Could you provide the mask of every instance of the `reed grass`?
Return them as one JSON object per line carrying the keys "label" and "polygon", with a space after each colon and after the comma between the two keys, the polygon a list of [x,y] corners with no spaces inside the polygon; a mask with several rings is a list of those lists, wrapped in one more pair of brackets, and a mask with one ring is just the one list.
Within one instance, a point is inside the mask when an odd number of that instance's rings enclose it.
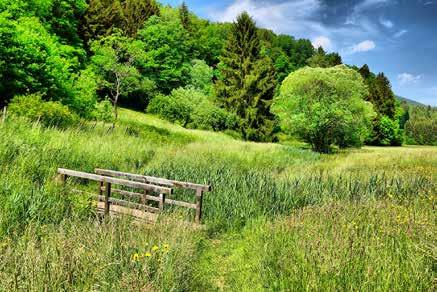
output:
{"label": "reed grass", "polygon": [[[261,144],[238,141],[224,134],[184,129],[151,116],[121,109],[119,125],[112,131],[108,125],[88,124],[64,130],[49,128],[12,118],[0,124],[0,236],[2,255],[0,267],[0,290],[176,290],[242,290],[251,288],[249,280],[254,279],[254,290],[393,290],[412,289],[414,284],[421,290],[429,290],[435,281],[435,221],[431,215],[435,208],[437,151],[435,147],[366,148],[339,152],[333,155],[320,155],[303,148],[274,144]],[[134,227],[124,220],[100,225],[95,225],[93,208],[83,198],[63,195],[55,179],[58,166],[92,173],[95,168],[105,168],[212,185],[214,192],[205,194],[203,218],[207,232],[179,229],[176,223],[165,226]],[[131,263],[129,252],[145,250],[144,242],[171,243],[175,248],[169,261],[162,265],[144,261],[139,268]],[[404,223],[393,220],[404,207],[429,221],[406,229]],[[379,255],[375,235],[382,236],[384,245]],[[360,232],[345,226],[358,219]],[[378,233],[381,226],[404,232]],[[286,227],[298,219],[301,229]],[[360,243],[357,249],[348,245],[349,239]],[[175,193],[176,197],[190,198],[186,193]],[[82,185],[94,191],[95,186]],[[344,227],[335,227],[341,221]]]}

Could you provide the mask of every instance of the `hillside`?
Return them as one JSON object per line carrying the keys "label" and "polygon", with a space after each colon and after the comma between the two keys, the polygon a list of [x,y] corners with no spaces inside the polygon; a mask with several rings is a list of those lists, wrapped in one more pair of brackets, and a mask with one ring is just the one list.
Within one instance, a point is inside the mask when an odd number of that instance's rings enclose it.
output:
{"label": "hillside", "polygon": [[399,96],[396,96],[396,98],[400,101],[407,102],[405,103],[417,106],[427,106],[419,102],[415,101],[414,100]]}
{"label": "hillside", "polygon": [[[432,210],[437,202],[435,194],[436,147],[365,148],[345,151],[332,155],[322,155],[297,147],[274,144],[242,142],[220,133],[185,129],[152,116],[123,109],[120,113],[120,124],[111,132],[109,124],[90,124],[64,130],[43,127],[12,118],[0,124],[0,248],[0,290],[23,289],[44,290],[50,282],[50,289],[97,290],[189,290],[194,291],[217,290],[298,290],[304,287],[323,290],[338,289],[373,290],[382,285],[393,290],[415,289],[428,291],[433,285],[432,252],[437,232]],[[166,220],[155,225],[135,225],[125,219],[96,224],[93,209],[85,197],[65,196],[55,181],[56,168],[60,166],[85,171],[99,167],[202,183],[211,183],[213,190],[204,200],[204,230],[194,230],[181,222],[182,213],[166,214]]]}

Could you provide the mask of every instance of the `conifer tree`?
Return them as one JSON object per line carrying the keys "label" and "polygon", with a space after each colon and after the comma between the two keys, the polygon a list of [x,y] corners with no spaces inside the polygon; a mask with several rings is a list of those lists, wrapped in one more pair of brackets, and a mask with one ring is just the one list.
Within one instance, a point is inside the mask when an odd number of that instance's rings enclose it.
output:
{"label": "conifer tree", "polygon": [[191,20],[190,22],[189,11],[188,7],[185,2],[185,0],[180,7],[179,9],[179,13],[180,19],[182,25],[186,30],[190,30]]}
{"label": "conifer tree", "polygon": [[160,11],[158,6],[155,1],[151,0],[126,0],[123,7],[124,23],[124,29],[126,34],[130,36],[135,36],[138,30],[142,28],[145,21],[154,15],[160,15]]}
{"label": "conifer tree", "polygon": [[145,21],[154,15],[159,15],[160,13],[159,7],[154,0],[90,0],[87,11],[84,17],[83,31],[85,40],[88,41],[103,36],[107,36],[112,32],[114,28],[118,28],[123,31],[125,35],[132,37],[135,36],[138,30],[143,27]]}
{"label": "conifer tree", "polygon": [[273,116],[270,112],[270,108],[275,88],[275,75],[273,65],[269,57],[261,57],[260,50],[260,41],[258,37],[258,30],[252,18],[245,11],[237,17],[237,21],[233,24],[226,47],[221,57],[221,62],[219,65],[220,73],[220,77],[216,84],[216,91],[219,99],[224,106],[229,110],[237,114],[241,120],[241,125],[240,127],[243,138],[256,141],[271,141],[273,138],[274,120]]}

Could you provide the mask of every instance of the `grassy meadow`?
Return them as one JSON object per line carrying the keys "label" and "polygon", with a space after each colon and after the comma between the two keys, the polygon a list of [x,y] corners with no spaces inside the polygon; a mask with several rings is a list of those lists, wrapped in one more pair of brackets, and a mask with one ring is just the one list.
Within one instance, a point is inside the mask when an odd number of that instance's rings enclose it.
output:
{"label": "grassy meadow", "polygon": [[[0,126],[0,291],[118,290],[141,291],[245,291],[358,290],[403,291],[408,290],[431,291],[436,289],[437,225],[435,213],[437,201],[437,147],[412,146],[388,148],[368,147],[325,155],[317,154],[298,144],[286,145],[242,142],[224,134],[185,129],[149,115],[122,109],[118,126],[112,131],[108,125],[99,123],[63,130],[48,128],[11,118]],[[98,223],[91,204],[86,198],[64,195],[55,179],[58,166],[92,173],[95,168],[105,168],[212,185],[214,190],[204,197],[204,230],[192,229],[178,219],[185,214],[172,212],[155,225],[134,225],[127,218]]]}

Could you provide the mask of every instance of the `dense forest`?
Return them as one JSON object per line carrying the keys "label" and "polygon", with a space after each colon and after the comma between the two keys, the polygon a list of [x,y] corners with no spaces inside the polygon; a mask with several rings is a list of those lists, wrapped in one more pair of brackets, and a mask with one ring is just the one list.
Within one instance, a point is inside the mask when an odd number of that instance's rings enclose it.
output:
{"label": "dense forest", "polygon": [[[309,143],[319,152],[329,152],[332,144],[340,147],[359,146],[364,143],[372,145],[436,144],[436,109],[408,105],[397,100],[384,73],[374,74],[366,64],[362,67],[342,66],[342,59],[338,53],[327,53],[321,48],[314,48],[309,40],[276,34],[270,30],[258,28],[252,18],[245,12],[233,23],[215,23],[199,18],[191,12],[185,3],[176,8],[161,5],[153,0],[0,0],[0,106],[8,105],[10,113],[24,116],[50,126],[67,127],[84,120],[100,120],[116,124],[119,105],[151,113],[188,128],[222,131],[245,140],[274,142],[283,137],[282,133]],[[363,104],[355,107],[343,102],[341,115],[326,108],[315,116],[321,117],[300,123],[295,119],[306,110],[313,116],[316,104],[313,99],[304,99],[300,105],[285,110],[290,113],[299,108],[291,120],[272,109],[273,104],[282,113],[281,94],[285,95],[287,77],[304,68],[314,68],[314,73],[308,72],[310,84],[327,84],[323,73],[332,68],[355,71],[361,75],[366,88],[356,87],[364,103],[372,104],[373,114],[367,113],[367,130],[353,125],[353,121],[364,116]],[[321,91],[341,90],[342,82],[332,88],[320,85]],[[321,142],[320,133],[332,133],[331,139]],[[326,98],[324,105],[332,104],[333,95]],[[348,121],[339,122],[339,117],[351,116]],[[300,94],[294,87],[289,89],[290,94]],[[322,125],[322,119],[336,121]],[[308,83],[294,83],[288,83],[306,87]],[[293,123],[293,127],[285,126],[287,120]],[[359,78],[351,72],[348,78]],[[304,128],[308,122],[313,126]]]}

